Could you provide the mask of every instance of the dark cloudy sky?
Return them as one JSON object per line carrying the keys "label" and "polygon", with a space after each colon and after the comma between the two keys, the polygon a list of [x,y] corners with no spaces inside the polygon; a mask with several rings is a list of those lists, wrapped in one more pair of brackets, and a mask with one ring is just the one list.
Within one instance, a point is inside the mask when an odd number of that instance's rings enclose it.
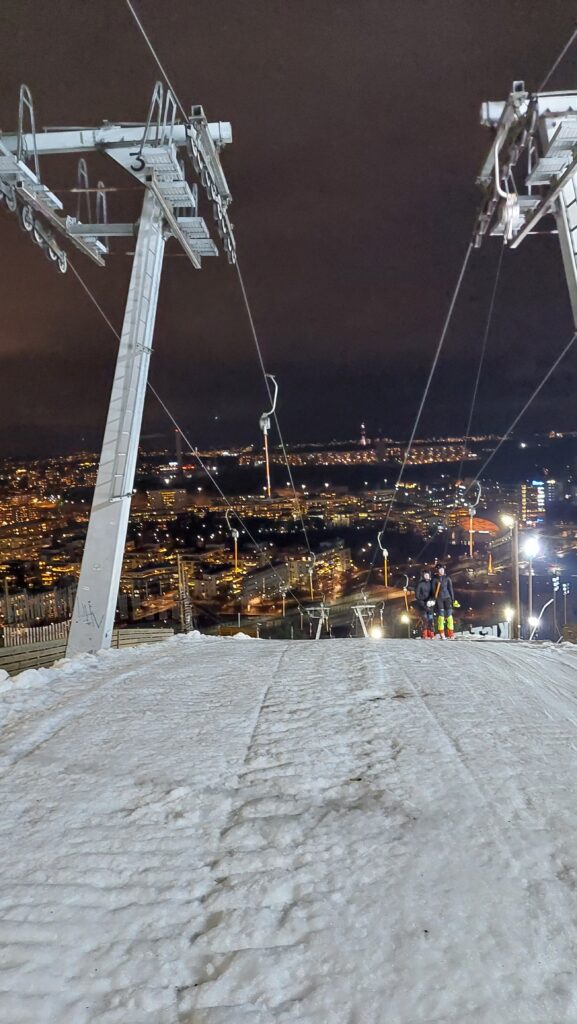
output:
{"label": "dark cloudy sky", "polygon": [[[515,77],[535,88],[574,28],[575,8],[571,0],[281,0],[134,0],[184,105],[201,102],[210,118],[232,121],[235,143],[224,152],[224,163],[234,197],[232,211],[242,268],[269,370],[277,373],[281,387],[280,417],[288,440],[355,436],[364,418],[370,433],[408,434],[478,205],[474,179],[490,140],[477,121],[481,100],[505,98]],[[0,452],[7,453],[96,445],[103,427],[117,344],[71,275],[58,276],[5,211],[0,211],[2,258],[0,280]],[[96,125],[105,120],[144,120],[157,71],[123,0],[5,0],[1,7],[0,128],[15,128],[20,81],[32,88],[39,125]],[[196,443],[206,444],[256,439],[265,397],[235,274],[222,257],[195,273],[186,259],[171,255],[165,262],[150,377]],[[507,252],[476,426],[504,430],[571,330],[571,318],[556,238],[531,238],[517,252]],[[473,258],[421,431],[462,431],[499,244],[493,240]],[[576,427],[577,352],[544,393],[529,422],[534,427]],[[102,271],[78,256],[75,261],[114,322],[120,327],[130,258],[116,254]],[[48,157],[41,168],[46,182],[55,188],[73,184],[74,168]],[[143,432],[170,434],[166,419],[149,398]],[[550,83],[552,89],[577,81],[577,47]],[[111,197],[111,219],[126,220],[135,197],[129,193]],[[115,171],[100,157],[92,173],[114,179]]]}

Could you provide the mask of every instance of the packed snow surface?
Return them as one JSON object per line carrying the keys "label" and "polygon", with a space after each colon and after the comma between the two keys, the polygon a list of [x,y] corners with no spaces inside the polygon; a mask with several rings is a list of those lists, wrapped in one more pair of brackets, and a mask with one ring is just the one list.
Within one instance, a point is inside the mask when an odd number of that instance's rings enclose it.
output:
{"label": "packed snow surface", "polygon": [[381,641],[281,642],[190,637],[148,647],[82,658],[1,682],[0,1020],[5,1024],[245,1024],[556,1024],[577,1021],[577,648],[502,643]]}

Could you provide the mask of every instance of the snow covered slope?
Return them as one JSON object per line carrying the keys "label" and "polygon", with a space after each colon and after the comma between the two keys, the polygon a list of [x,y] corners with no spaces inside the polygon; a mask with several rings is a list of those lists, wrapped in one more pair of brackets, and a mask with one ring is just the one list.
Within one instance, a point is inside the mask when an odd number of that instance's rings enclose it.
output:
{"label": "snow covered slope", "polygon": [[465,642],[451,644],[399,641],[283,642],[179,638],[160,645],[87,657],[1,683],[0,1020],[6,1024],[450,1024],[557,1024],[577,1021],[577,648]]}

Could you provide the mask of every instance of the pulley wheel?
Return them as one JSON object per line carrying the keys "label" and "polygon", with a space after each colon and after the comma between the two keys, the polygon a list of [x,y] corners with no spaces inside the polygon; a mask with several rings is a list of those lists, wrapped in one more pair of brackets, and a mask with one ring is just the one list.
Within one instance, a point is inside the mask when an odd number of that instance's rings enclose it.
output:
{"label": "pulley wheel", "polygon": [[23,205],[20,210],[20,222],[23,230],[29,233],[33,231],[35,224],[34,214],[32,208],[27,205]]}

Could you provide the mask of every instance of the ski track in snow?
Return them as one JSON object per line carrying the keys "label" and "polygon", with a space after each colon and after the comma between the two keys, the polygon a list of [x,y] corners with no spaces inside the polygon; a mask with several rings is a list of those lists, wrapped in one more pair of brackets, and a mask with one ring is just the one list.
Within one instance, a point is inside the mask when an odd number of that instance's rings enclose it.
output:
{"label": "ski track in snow", "polygon": [[577,647],[467,642],[448,644],[399,641],[279,642],[191,637],[156,645],[82,658],[0,683],[0,844],[0,1020],[5,1024],[522,1024],[576,1024],[577,1009]]}

